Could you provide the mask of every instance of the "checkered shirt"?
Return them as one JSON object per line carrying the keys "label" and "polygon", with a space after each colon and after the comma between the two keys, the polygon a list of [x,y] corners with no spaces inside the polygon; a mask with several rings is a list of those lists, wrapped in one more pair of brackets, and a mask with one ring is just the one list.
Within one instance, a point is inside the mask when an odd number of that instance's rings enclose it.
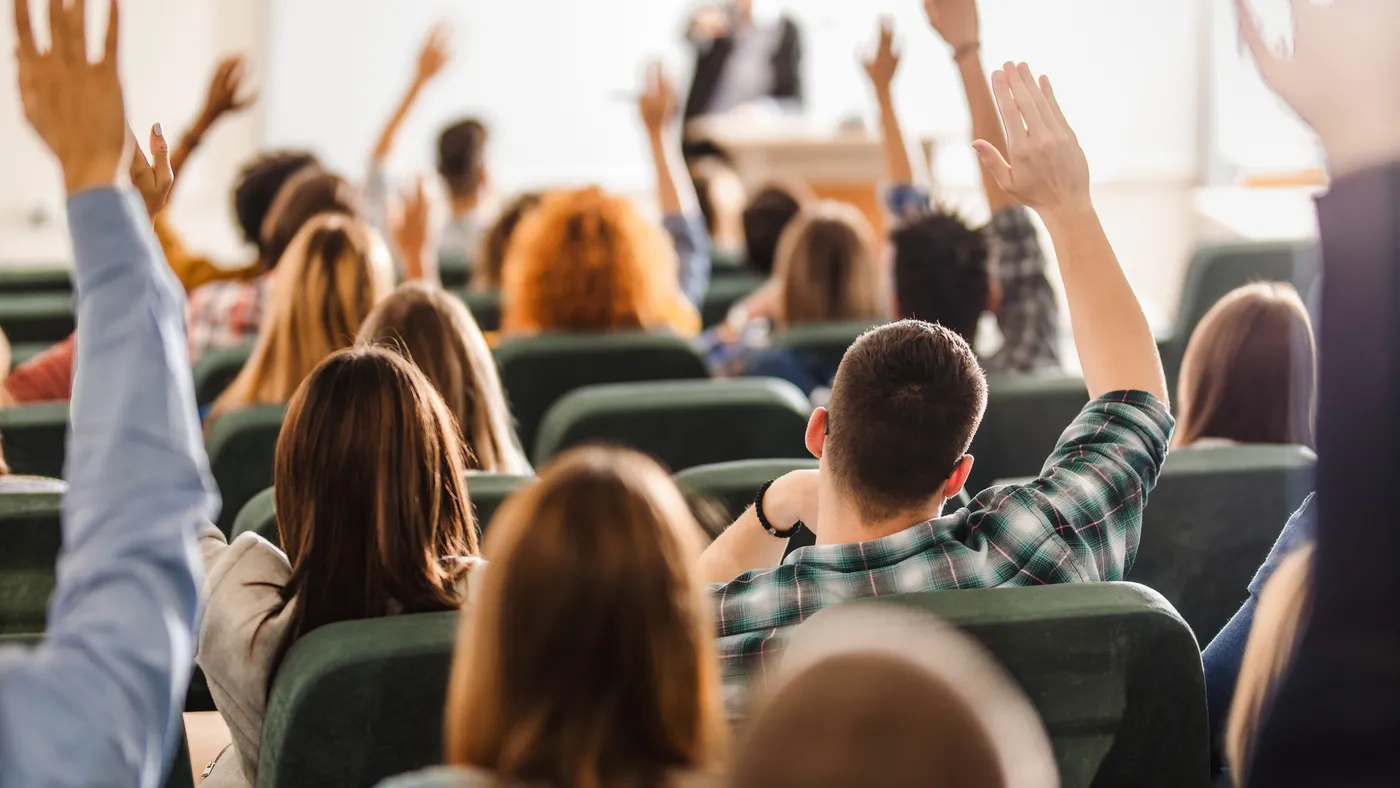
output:
{"label": "checkered shirt", "polygon": [[189,294],[188,335],[192,360],[196,361],[208,351],[230,348],[248,344],[258,336],[267,305],[270,280],[268,274],[249,282],[224,281],[210,283],[196,289]]}

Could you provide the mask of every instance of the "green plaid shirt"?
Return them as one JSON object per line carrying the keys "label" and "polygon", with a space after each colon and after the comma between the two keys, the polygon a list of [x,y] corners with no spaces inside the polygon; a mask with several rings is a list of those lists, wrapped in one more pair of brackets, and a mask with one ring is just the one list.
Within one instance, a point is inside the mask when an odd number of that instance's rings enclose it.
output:
{"label": "green plaid shirt", "polygon": [[747,682],[765,668],[765,658],[780,650],[786,628],[799,623],[827,605],[854,598],[944,590],[1124,579],[1136,553],[1147,494],[1155,486],[1175,424],[1167,408],[1149,393],[1119,391],[1091,400],[1063,435],[1034,483],[989,489],[977,495],[968,507],[880,539],[861,543],[811,546],[794,551],[776,568],[749,572],[714,588],[727,702],[732,713],[744,707]]}

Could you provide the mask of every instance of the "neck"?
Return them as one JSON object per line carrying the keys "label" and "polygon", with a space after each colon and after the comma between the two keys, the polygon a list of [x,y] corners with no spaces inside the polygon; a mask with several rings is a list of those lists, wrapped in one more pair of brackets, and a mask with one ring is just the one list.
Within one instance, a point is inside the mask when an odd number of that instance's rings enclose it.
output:
{"label": "neck", "polygon": [[872,541],[886,537],[940,516],[945,499],[940,494],[934,496],[926,506],[915,508],[884,520],[866,521],[852,505],[849,497],[840,494],[825,484],[819,492],[818,509],[820,513],[815,542],[819,545],[830,544],[849,544]]}
{"label": "neck", "polygon": [[475,194],[468,196],[453,196],[451,199],[451,213],[454,218],[459,217],[474,210],[479,206],[481,199],[479,194]]}

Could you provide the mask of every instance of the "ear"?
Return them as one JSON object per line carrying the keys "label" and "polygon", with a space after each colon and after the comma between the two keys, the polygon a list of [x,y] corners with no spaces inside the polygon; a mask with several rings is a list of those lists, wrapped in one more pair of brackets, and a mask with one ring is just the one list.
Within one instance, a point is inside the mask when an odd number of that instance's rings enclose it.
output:
{"label": "ear", "polygon": [[970,455],[964,455],[945,482],[943,486],[942,494],[945,499],[950,499],[957,495],[965,485],[974,463],[974,457]]}
{"label": "ear", "polygon": [[828,422],[828,412],[826,408],[820,407],[813,411],[809,419],[806,432],[805,441],[806,448],[816,458],[821,459],[824,452],[824,444],[827,436]]}

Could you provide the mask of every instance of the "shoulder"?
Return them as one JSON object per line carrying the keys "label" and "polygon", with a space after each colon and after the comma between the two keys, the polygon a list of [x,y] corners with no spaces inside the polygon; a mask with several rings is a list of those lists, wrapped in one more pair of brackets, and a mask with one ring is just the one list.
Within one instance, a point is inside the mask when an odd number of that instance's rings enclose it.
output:
{"label": "shoulder", "polygon": [[206,552],[206,611],[201,629],[206,635],[212,631],[241,631],[246,629],[248,638],[260,624],[265,614],[281,605],[281,590],[291,580],[292,570],[285,553],[257,534],[246,533],[240,535],[224,548]]}

